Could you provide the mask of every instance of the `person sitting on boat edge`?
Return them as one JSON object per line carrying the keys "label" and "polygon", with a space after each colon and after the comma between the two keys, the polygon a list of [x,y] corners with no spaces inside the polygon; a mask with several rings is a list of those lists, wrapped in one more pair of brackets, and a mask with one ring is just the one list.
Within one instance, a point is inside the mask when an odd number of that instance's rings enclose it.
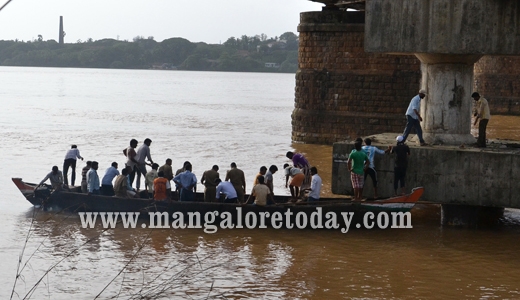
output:
{"label": "person sitting on boat edge", "polygon": [[157,201],[171,200],[171,186],[169,180],[164,176],[164,172],[160,171],[159,173],[158,171],[158,177],[154,179],[153,184],[153,199]]}
{"label": "person sitting on boat edge", "polygon": [[64,180],[62,171],[59,170],[57,166],[53,166],[51,172],[47,174],[45,178],[40,182],[36,188],[37,188],[42,185],[43,185],[43,183],[49,179],[52,187],[55,191],[58,191],[63,189],[63,182]]}
{"label": "person sitting on boat edge", "polygon": [[[264,177],[259,175],[258,180],[258,184],[254,186],[247,201],[243,204],[248,204],[250,200],[254,197],[254,201],[253,205],[264,206],[268,204],[275,204],[272,193],[271,193],[269,188],[266,184],[265,186]],[[268,198],[269,196],[269,200],[268,202]]]}
{"label": "person sitting on boat edge", "polygon": [[311,175],[312,173],[311,187],[304,190],[310,192],[308,196],[308,201],[311,202],[315,202],[319,201],[322,184],[322,180],[320,176],[318,175],[318,171],[316,167],[315,168],[314,166],[310,168]]}
{"label": "person sitting on boat edge", "polygon": [[201,179],[201,183],[205,186],[204,193],[204,201],[207,202],[215,202],[216,196],[216,187],[217,185],[215,180],[219,178],[219,174],[218,172],[219,168],[218,165],[213,165],[213,166],[210,170],[206,170],[203,174]]}
{"label": "person sitting on boat edge", "polygon": [[274,194],[273,177],[273,176],[278,170],[277,166],[275,165],[271,165],[266,173],[264,177],[265,184],[269,187],[271,194],[275,195]]}
{"label": "person sitting on boat edge", "polygon": [[238,199],[238,195],[232,183],[227,181],[223,181],[219,178],[218,177],[215,181],[216,186],[217,184],[216,191],[216,199],[219,203],[220,201],[221,194],[225,196],[223,203],[236,203]]}
{"label": "person sitting on boat edge", "polygon": [[364,184],[364,171],[368,168],[370,161],[367,155],[362,149],[362,143],[357,140],[354,144],[356,151],[352,151],[349,156],[347,163],[348,168],[351,172],[351,178],[352,186],[354,190],[354,200],[361,201],[362,197],[362,193]]}
{"label": "person sitting on boat edge", "polygon": [[86,176],[89,170],[91,169],[92,161],[87,161],[85,166],[82,169],[82,174],[81,189],[82,193],[88,193],[87,186],[87,181]]}
{"label": "person sitting on boat edge", "polygon": [[88,172],[87,175],[87,188],[89,196],[90,194],[99,195],[100,193],[100,184],[99,177],[97,173],[98,167],[98,162],[93,160],[91,168]]}
{"label": "person sitting on boat edge", "polygon": [[377,189],[378,185],[377,174],[374,162],[375,154],[383,155],[389,153],[390,149],[382,150],[376,147],[371,145],[372,140],[369,138],[365,138],[364,142],[366,146],[362,146],[362,150],[366,153],[370,161],[369,167],[366,170],[364,174],[364,181],[366,181],[368,175],[372,179],[374,191],[374,198],[378,199],[378,193]]}
{"label": "person sitting on boat edge", "polygon": [[[152,164],[152,169],[146,173],[145,178],[145,187],[149,198],[153,198],[154,186],[154,180],[159,177],[158,170],[159,166],[156,162]],[[163,173],[163,177],[164,177],[169,181],[164,175],[164,171],[162,171]],[[170,190],[171,192],[171,188],[170,186]]]}
{"label": "person sitting on boat edge", "polygon": [[101,181],[101,186],[100,191],[102,195],[109,196],[113,196],[115,195],[114,188],[112,183],[114,178],[119,175],[120,175],[119,171],[117,170],[118,166],[117,162],[112,162],[111,167],[108,168],[105,173]]}
{"label": "person sitting on boat edge", "polygon": [[267,171],[267,167],[265,166],[261,166],[263,167],[260,167],[259,173],[255,176],[255,180],[254,181],[253,186],[257,185],[259,182],[258,183],[258,179],[260,176],[264,176],[264,178]]}
{"label": "person sitting on boat edge", "polygon": [[192,173],[192,165],[188,162],[185,166],[185,171],[174,177],[173,181],[180,186],[180,196],[179,201],[195,201],[195,197],[197,181],[196,175]]}
{"label": "person sitting on boat edge", "polygon": [[80,154],[79,150],[77,149],[77,145],[71,145],[71,149],[69,149],[66,153],[63,165],[64,183],[66,185],[68,185],[68,172],[69,166],[71,169],[71,185],[73,186],[75,185],[76,171],[76,166],[77,158],[83,160],[83,158]]}
{"label": "person sitting on boat edge", "polygon": [[128,175],[130,171],[130,167],[126,167],[121,171],[121,175],[118,175],[115,179],[114,185],[115,197],[129,198],[133,198],[137,195],[129,185]]}
{"label": "person sitting on boat edge", "polygon": [[[300,196],[300,188],[304,182],[305,176],[300,169],[292,166],[286,163],[283,167],[284,167],[286,180],[286,188],[289,187],[290,191],[292,197],[290,201],[293,202],[297,200]],[[292,177],[291,181],[289,183],[289,177]]]}

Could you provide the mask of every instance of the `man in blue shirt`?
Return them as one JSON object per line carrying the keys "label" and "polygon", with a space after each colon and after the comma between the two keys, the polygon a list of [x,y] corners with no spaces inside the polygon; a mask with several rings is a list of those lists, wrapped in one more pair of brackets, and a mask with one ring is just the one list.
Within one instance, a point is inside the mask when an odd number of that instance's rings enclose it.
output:
{"label": "man in blue shirt", "polygon": [[191,163],[187,162],[184,164],[185,171],[179,174],[173,178],[174,182],[179,185],[180,189],[180,201],[195,201],[195,196],[197,180],[196,176],[192,172],[192,167]]}
{"label": "man in blue shirt", "polygon": [[220,181],[222,180],[218,178],[215,180],[215,184],[217,184],[216,191],[216,201],[218,202],[222,193],[225,196],[224,203],[236,203],[238,198],[237,193],[231,182],[225,181]]}
{"label": "man in blue shirt", "polygon": [[107,169],[105,174],[102,179],[100,191],[102,195],[109,196],[114,196],[115,194],[113,185],[112,181],[116,176],[120,175],[119,171],[117,170],[118,166],[117,162],[113,162],[109,168]]}
{"label": "man in blue shirt", "polygon": [[424,89],[420,89],[418,96],[417,94],[411,101],[406,112],[407,122],[403,135],[403,143],[405,142],[412,128],[415,128],[418,137],[420,141],[420,145],[423,146],[427,145],[424,140],[422,134],[422,130],[420,122],[422,122],[422,118],[419,113],[421,100],[426,96],[426,92]]}
{"label": "man in blue shirt", "polygon": [[366,153],[368,157],[370,162],[369,167],[365,170],[364,177],[365,182],[368,175],[371,177],[373,183],[374,191],[374,198],[378,198],[377,185],[378,187],[377,173],[375,169],[374,160],[375,154],[384,154],[389,152],[390,150],[389,149],[385,151],[385,150],[378,149],[377,147],[371,145],[371,139],[367,137],[364,141],[366,145],[362,147],[362,150]]}

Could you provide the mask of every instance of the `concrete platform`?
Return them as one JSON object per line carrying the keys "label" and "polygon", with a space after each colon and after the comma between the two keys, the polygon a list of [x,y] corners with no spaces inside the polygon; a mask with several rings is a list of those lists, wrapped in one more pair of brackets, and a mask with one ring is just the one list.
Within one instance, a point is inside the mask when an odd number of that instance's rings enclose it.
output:
{"label": "concrete platform", "polygon": [[[407,192],[418,185],[426,189],[422,199],[436,203],[496,207],[520,208],[520,142],[501,140],[489,140],[487,148],[477,148],[472,145],[464,145],[452,146],[440,145],[420,146],[409,139],[407,143],[411,151],[406,179]],[[352,195],[353,191],[350,180],[350,173],[347,169],[347,162],[348,156],[353,148],[353,141],[346,141],[333,144],[332,192],[336,194]],[[394,180],[394,155],[376,155],[375,164],[379,182],[379,196],[389,196],[394,194],[393,184]],[[381,149],[385,149],[396,144],[395,138],[399,133],[386,133],[369,136],[372,140],[372,145]],[[367,178],[363,194],[367,197],[373,197],[373,188],[371,180]]]}

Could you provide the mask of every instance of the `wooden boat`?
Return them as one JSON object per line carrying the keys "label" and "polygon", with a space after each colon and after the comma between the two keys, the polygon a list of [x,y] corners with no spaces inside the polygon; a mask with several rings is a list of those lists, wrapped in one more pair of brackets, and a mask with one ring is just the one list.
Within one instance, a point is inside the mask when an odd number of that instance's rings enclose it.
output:
{"label": "wooden boat", "polygon": [[[187,216],[189,212],[199,212],[203,217],[205,213],[218,212],[220,216],[224,212],[228,212],[232,215],[234,220],[243,217],[250,212],[256,214],[268,212],[271,216],[277,212],[284,214],[291,212],[291,220],[295,221],[296,215],[302,212],[308,216],[318,211],[324,216],[329,212],[333,212],[341,218],[342,213],[351,213],[355,217],[362,217],[367,212],[379,213],[384,212],[407,212],[412,209],[423,193],[423,187],[414,188],[410,194],[385,199],[359,202],[352,201],[348,199],[328,198],[322,198],[317,202],[288,203],[290,196],[275,196],[276,204],[264,206],[249,205],[230,203],[213,203],[203,202],[203,193],[196,193],[196,201],[192,202],[170,201],[157,201],[145,198],[124,198],[96,195],[88,195],[80,192],[79,187],[75,187],[68,191],[63,190],[52,192],[48,185],[36,189],[37,184],[24,182],[21,178],[11,178],[28,201],[35,206],[40,206],[47,210],[55,211],[84,212],[139,212],[141,217],[146,217],[156,212],[166,212],[170,215],[179,212]],[[237,215],[237,207],[240,207],[241,215]]]}

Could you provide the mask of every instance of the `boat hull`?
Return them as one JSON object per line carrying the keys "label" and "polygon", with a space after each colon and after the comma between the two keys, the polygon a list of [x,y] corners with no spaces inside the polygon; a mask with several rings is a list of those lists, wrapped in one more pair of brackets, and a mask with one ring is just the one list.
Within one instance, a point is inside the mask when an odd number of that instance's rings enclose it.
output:
{"label": "boat hull", "polygon": [[56,211],[66,211],[75,213],[86,212],[139,213],[139,218],[153,218],[158,213],[166,213],[170,219],[180,214],[185,218],[195,215],[199,215],[203,223],[207,214],[215,214],[215,222],[219,222],[229,217],[235,223],[240,221],[245,222],[254,215],[257,220],[269,218],[276,214],[282,215],[284,219],[284,227],[290,223],[294,224],[302,220],[302,214],[307,220],[320,217],[326,220],[328,212],[334,214],[338,222],[345,225],[344,217],[350,218],[354,222],[360,222],[368,212],[376,213],[385,212],[407,212],[411,210],[423,193],[423,188],[415,188],[410,194],[378,201],[355,202],[342,199],[338,200],[333,198],[321,199],[316,203],[303,202],[299,203],[287,203],[289,197],[281,196],[276,197],[277,204],[264,206],[222,203],[211,203],[203,202],[203,193],[196,193],[196,201],[192,202],[170,201],[156,201],[152,199],[136,198],[124,198],[96,195],[90,195],[77,192],[61,191],[46,194],[44,188],[40,191],[34,189],[36,185],[24,182],[20,179],[13,179],[24,195],[33,205],[41,205],[45,210]]}

